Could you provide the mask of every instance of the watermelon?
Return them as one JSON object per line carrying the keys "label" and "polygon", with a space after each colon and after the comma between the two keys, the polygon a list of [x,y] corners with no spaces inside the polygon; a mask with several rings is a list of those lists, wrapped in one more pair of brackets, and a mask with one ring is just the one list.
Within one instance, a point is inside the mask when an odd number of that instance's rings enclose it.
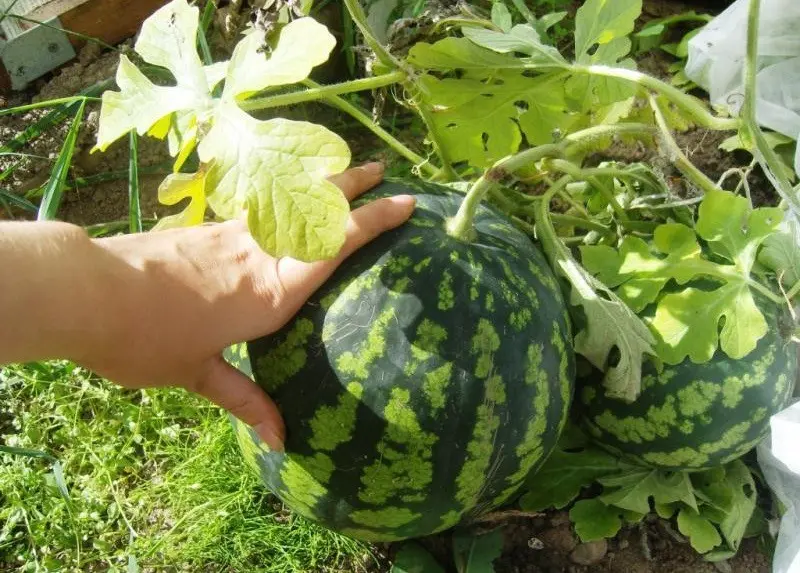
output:
{"label": "watermelon", "polygon": [[767,435],[770,417],[788,406],[793,392],[798,367],[796,345],[790,339],[791,326],[788,317],[772,303],[758,300],[757,304],[768,320],[769,331],[748,355],[740,359],[732,359],[718,348],[710,361],[697,364],[687,358],[676,365],[665,364],[660,372],[649,359],[642,367],[642,395],[631,404],[606,396],[603,390],[601,374],[595,370],[588,376],[579,377],[575,408],[586,430],[598,445],[633,462],[665,470],[696,470],[712,468],[733,461],[753,449]]}
{"label": "watermelon", "polygon": [[552,450],[566,422],[574,390],[574,360],[567,309],[555,277],[539,249],[500,212],[481,204],[475,219],[476,238],[466,243],[446,234],[446,221],[456,214],[464,196],[441,185],[388,179],[354,204],[408,192],[417,197],[416,212],[406,224],[381,236],[351,256],[283,329],[273,335],[247,343],[254,379],[276,402],[288,427],[284,453],[270,450],[249,428],[237,422],[237,433],[243,453],[271,491],[296,513],[352,538],[371,541],[392,541],[434,534],[512,500],[528,476],[540,466]]}

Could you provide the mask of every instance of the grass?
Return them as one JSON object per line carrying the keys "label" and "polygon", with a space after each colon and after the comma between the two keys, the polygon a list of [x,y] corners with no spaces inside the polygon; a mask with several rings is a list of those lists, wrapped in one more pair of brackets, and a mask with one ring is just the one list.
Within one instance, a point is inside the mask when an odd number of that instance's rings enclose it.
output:
{"label": "grass", "polygon": [[200,398],[176,389],[129,391],[97,378],[68,362],[56,361],[0,369],[0,441],[7,447],[44,452],[59,460],[0,452],[0,570],[37,571],[136,571],[183,570],[291,572],[298,571],[374,571],[377,561],[369,546],[333,533],[289,513],[260,484],[241,459],[226,413]]}

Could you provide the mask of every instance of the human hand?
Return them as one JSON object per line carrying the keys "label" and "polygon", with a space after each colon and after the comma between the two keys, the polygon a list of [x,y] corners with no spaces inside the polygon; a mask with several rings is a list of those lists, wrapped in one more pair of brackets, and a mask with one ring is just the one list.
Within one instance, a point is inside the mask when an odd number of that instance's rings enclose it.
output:
{"label": "human hand", "polygon": [[[229,345],[273,333],[287,323],[311,295],[350,254],[380,234],[405,222],[413,211],[414,201],[409,195],[374,201],[351,212],[346,241],[337,259],[308,264],[289,258],[276,259],[264,253],[250,236],[245,223],[240,221],[93,240],[99,250],[93,282],[104,286],[94,304],[104,315],[93,339],[74,359],[97,373],[121,385],[132,388],[177,385],[208,398],[252,427],[274,449],[281,449],[286,430],[274,402],[248,378],[223,360],[221,353]],[[374,164],[349,170],[332,178],[350,201],[381,181],[383,174],[382,165]]]}

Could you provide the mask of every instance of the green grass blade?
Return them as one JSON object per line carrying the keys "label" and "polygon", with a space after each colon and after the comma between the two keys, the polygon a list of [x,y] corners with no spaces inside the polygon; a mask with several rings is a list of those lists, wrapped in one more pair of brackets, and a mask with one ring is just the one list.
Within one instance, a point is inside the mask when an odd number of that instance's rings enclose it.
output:
{"label": "green grass blade", "polygon": [[[60,123],[66,118],[74,115],[79,107],[86,104],[86,99],[76,100],[71,103],[60,105],[37,121],[0,148],[0,152],[17,152],[30,142]],[[113,78],[101,81],[81,91],[76,97],[80,98],[95,97],[113,86],[114,82]]]}
{"label": "green grass blade", "polygon": [[51,29],[76,37],[88,42],[96,43],[106,49],[117,52],[121,52],[120,48],[110,45],[95,37],[90,36],[70,30],[44,22],[40,20],[32,19],[24,16],[13,14],[7,14],[7,17],[22,21],[30,24],[34,24]]}
{"label": "green grass blade", "polygon": [[59,106],[63,104],[70,104],[85,101],[92,101],[101,102],[100,98],[91,98],[84,96],[70,96],[68,97],[60,98],[4,109],[0,111],[0,117],[45,108]]}
{"label": "green grass blade", "polygon": [[25,457],[46,459],[50,461],[58,461],[58,459],[46,452],[38,450],[0,445],[0,453],[4,453],[12,455],[16,455]]}
{"label": "green grass blade", "polygon": [[0,189],[0,199],[10,204],[29,212],[35,213],[38,211],[38,207],[33,203],[24,198],[6,190]]}
{"label": "green grass blade", "polygon": [[19,1],[20,0],[13,0],[13,1],[0,15],[0,23],[2,23],[10,14],[10,13]]}
{"label": "green grass blade", "polygon": [[140,191],[138,169],[138,136],[135,131],[131,131],[129,135],[130,148],[129,165],[129,228],[131,233],[138,233],[142,232],[142,223],[140,201]]}
{"label": "green grass blade", "polygon": [[355,24],[352,19],[349,11],[343,3],[341,10],[342,10],[343,44],[342,50],[345,54],[346,64],[351,77],[355,77],[356,73],[356,57],[354,48],[355,42]]}
{"label": "green grass blade", "polygon": [[54,219],[60,205],[66,180],[71,164],[78,133],[83,116],[86,102],[82,101],[73,121],[53,169],[49,180],[45,188],[39,210],[37,219],[41,221]]}

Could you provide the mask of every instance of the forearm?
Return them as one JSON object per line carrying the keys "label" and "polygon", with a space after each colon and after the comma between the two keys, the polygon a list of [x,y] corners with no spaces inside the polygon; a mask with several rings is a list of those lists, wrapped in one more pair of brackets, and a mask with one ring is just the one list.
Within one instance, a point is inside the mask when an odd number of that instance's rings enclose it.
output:
{"label": "forearm", "polygon": [[54,358],[75,358],[84,352],[87,345],[100,329],[97,308],[102,304],[99,286],[93,279],[94,267],[93,254],[96,250],[88,236],[80,227],[60,222],[0,222],[0,364]]}

